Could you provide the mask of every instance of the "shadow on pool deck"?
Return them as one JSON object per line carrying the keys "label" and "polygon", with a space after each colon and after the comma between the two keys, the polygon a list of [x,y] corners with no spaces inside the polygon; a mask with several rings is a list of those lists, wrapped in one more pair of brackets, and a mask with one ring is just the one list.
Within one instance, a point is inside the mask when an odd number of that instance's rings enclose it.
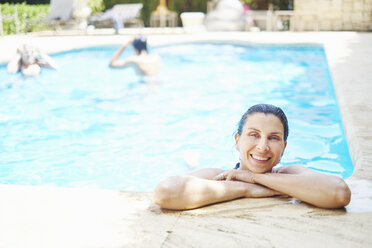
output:
{"label": "shadow on pool deck", "polygon": [[[243,42],[276,43],[320,43],[324,45],[331,72],[350,152],[356,171],[347,181],[352,191],[352,201],[346,209],[330,210],[321,209],[285,198],[242,199],[187,211],[170,211],[162,210],[151,202],[152,193],[142,193],[102,190],[73,189],[31,186],[0,185],[0,247],[70,247],[246,247],[372,247],[372,167],[372,104],[370,100],[372,72],[372,33],[358,33],[348,32],[338,33],[321,32],[317,33],[229,33],[228,39],[226,33],[208,33],[167,35],[167,42],[202,40],[233,40]],[[105,36],[66,36],[56,37],[26,36],[27,40],[40,45],[48,52],[52,52],[80,47],[108,44],[121,44],[127,36]],[[19,36],[0,38],[0,61],[7,61],[18,45],[25,41]],[[164,35],[153,35],[148,40],[155,45],[164,43]]]}

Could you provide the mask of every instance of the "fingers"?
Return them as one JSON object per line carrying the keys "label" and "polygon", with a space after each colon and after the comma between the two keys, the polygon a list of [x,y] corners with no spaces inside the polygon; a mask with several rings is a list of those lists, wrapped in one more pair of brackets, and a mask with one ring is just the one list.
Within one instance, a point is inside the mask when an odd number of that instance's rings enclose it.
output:
{"label": "fingers", "polygon": [[224,180],[228,181],[234,179],[234,174],[232,172],[228,171],[225,171],[221,173],[214,177],[214,180]]}
{"label": "fingers", "polygon": [[252,173],[246,170],[226,170],[228,171],[224,171],[213,178],[215,180],[219,180],[234,181],[236,180],[249,183],[255,183],[255,181]]}
{"label": "fingers", "polygon": [[132,35],[129,40],[130,44],[131,43],[138,37],[136,35]]}
{"label": "fingers", "polygon": [[232,173],[228,173],[226,177],[226,181],[230,181],[234,179],[235,177],[234,178]]}
{"label": "fingers", "polygon": [[219,174],[212,179],[216,180],[225,180],[225,179],[227,175],[226,171],[223,172]]}

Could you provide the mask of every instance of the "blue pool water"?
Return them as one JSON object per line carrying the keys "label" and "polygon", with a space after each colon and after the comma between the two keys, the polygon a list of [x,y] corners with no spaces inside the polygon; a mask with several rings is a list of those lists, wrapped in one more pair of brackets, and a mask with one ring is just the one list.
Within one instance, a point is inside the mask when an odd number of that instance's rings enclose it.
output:
{"label": "blue pool water", "polygon": [[[152,48],[151,52],[161,54],[163,67],[160,84],[144,85],[133,69],[109,69],[108,63],[117,46],[98,47],[76,50],[52,55],[61,68],[57,71],[43,70],[39,77],[25,78],[20,75],[7,75],[4,63],[0,67],[0,183],[7,184],[39,185],[151,191],[163,177],[192,171],[183,158],[188,154],[199,156],[199,168],[208,167],[231,168],[238,160],[238,155],[234,148],[234,132],[238,121],[247,108],[253,104],[265,102],[277,105],[284,109],[289,119],[290,131],[287,148],[281,163],[286,164],[298,163],[323,172],[339,175],[345,178],[351,175],[353,169],[346,142],[324,50],[319,46],[248,46],[228,44],[201,43],[197,44],[182,44]],[[131,49],[126,49],[124,56],[134,53]]]}

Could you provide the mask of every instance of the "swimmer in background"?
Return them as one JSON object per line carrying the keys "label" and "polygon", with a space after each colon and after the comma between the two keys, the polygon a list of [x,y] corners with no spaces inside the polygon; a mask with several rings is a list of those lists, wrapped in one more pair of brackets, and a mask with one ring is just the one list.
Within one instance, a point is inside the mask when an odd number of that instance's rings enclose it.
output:
{"label": "swimmer in background", "polygon": [[41,52],[36,48],[28,44],[24,44],[17,49],[17,53],[13,59],[11,59],[7,66],[7,73],[16,73],[19,71],[26,76],[34,76],[40,74],[41,70],[41,67],[44,67],[53,69],[57,69],[58,67],[55,61],[51,57],[46,54]]}
{"label": "swimmer in background", "polygon": [[[109,66],[113,68],[126,68],[132,66],[134,66],[139,74],[144,76],[144,81],[150,81],[155,78],[160,74],[161,66],[161,60],[159,55],[155,54],[150,54],[147,49],[147,39],[144,37],[138,37],[132,36],[129,41],[123,44],[115,53],[112,57]],[[127,58],[122,60],[119,59],[124,50],[125,50],[131,43],[136,54]]]}

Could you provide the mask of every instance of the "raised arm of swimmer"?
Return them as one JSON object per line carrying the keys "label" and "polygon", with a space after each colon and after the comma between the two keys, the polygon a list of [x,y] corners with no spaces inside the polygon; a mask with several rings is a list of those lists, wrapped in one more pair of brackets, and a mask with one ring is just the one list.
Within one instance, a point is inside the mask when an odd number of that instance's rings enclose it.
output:
{"label": "raised arm of swimmer", "polygon": [[[111,58],[109,66],[113,68],[126,68],[132,65],[140,75],[150,77],[154,77],[159,75],[161,68],[161,60],[159,55],[155,54],[149,53],[147,47],[147,39],[144,37],[135,37],[133,36],[117,50]],[[135,54],[127,57],[127,58],[120,59],[120,57],[124,51],[131,43],[133,45],[133,49]]]}
{"label": "raised arm of swimmer", "polygon": [[15,73],[19,71],[20,67],[21,60],[21,56],[18,52],[8,63],[7,66],[7,72],[10,73]]}
{"label": "raised arm of swimmer", "polygon": [[17,49],[17,53],[10,61],[7,66],[7,73],[16,73],[19,71],[26,76],[33,76],[38,75],[41,71],[41,67],[44,67],[53,69],[57,69],[58,67],[55,61],[51,57],[46,54],[39,51],[36,47],[26,44],[24,44]]}
{"label": "raised arm of swimmer", "polygon": [[136,36],[133,36],[125,43],[115,52],[110,61],[109,67],[121,67],[125,66],[126,62],[125,60],[119,60],[120,57],[125,49],[134,41],[135,37]]}
{"label": "raised arm of swimmer", "polygon": [[58,65],[57,64],[50,56],[45,53],[41,52],[39,52],[40,59],[39,57],[38,62],[39,66],[40,65],[48,68],[57,70],[58,69]]}

